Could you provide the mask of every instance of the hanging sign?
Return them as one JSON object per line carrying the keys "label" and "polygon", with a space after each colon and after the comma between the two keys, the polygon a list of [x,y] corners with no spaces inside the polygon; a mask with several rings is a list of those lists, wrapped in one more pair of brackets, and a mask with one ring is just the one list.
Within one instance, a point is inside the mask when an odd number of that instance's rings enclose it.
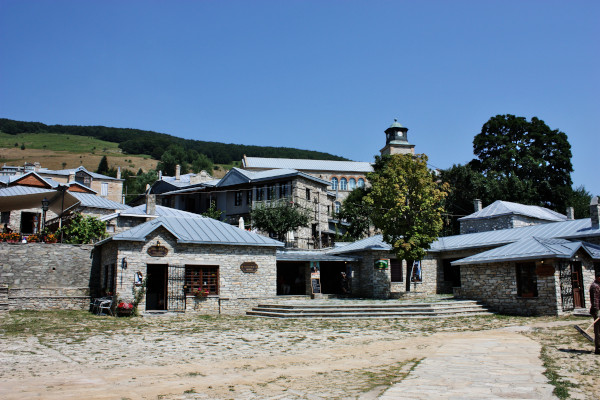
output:
{"label": "hanging sign", "polygon": [[152,256],[153,257],[165,257],[168,253],[168,249],[164,246],[160,245],[160,241],[157,241],[157,244],[153,246],[150,246],[147,251],[148,255]]}
{"label": "hanging sign", "polygon": [[245,262],[241,264],[240,268],[242,272],[247,273],[256,273],[258,266],[255,262]]}
{"label": "hanging sign", "polygon": [[387,269],[389,268],[390,260],[388,259],[380,259],[375,261],[374,266],[377,269]]}

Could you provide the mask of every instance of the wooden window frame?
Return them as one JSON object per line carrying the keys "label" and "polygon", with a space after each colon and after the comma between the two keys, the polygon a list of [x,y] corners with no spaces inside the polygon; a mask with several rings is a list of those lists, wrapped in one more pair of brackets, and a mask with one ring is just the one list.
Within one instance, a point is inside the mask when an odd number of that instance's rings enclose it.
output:
{"label": "wooden window frame", "polygon": [[539,294],[538,294],[536,269],[535,262],[525,262],[523,263],[516,263],[515,267],[517,287],[517,296],[523,298],[537,298]]}
{"label": "wooden window frame", "polygon": [[203,289],[201,290],[209,289],[209,295],[219,295],[219,266],[215,265],[185,265],[185,289],[186,295],[193,295],[193,290]]}

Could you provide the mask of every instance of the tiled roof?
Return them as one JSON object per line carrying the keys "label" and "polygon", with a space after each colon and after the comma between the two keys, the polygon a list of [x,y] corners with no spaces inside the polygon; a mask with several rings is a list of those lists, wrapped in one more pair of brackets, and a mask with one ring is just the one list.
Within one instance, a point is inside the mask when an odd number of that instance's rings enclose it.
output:
{"label": "tiled roof", "polygon": [[452,265],[476,264],[497,262],[520,261],[550,258],[572,258],[577,251],[582,248],[587,251],[591,258],[600,259],[600,246],[588,243],[577,241],[569,241],[565,239],[561,239],[529,237],[507,245],[480,253],[460,260],[454,261]]}
{"label": "tiled roof", "polygon": [[479,211],[459,219],[459,221],[496,217],[504,215],[516,214],[543,220],[552,221],[564,221],[568,218],[564,215],[543,207],[530,205],[526,205],[500,200],[498,200]]}
{"label": "tiled roof", "polygon": [[252,246],[283,247],[283,243],[264,236],[249,232],[228,224],[209,218],[195,218],[167,217],[163,216],[144,223],[95,244],[100,245],[108,241],[143,241],[158,228],[162,227],[170,232],[176,238],[178,243],[235,245]]}
{"label": "tiled roof", "polygon": [[365,173],[374,171],[371,163],[367,162],[343,161],[321,160],[298,159],[276,158],[244,157],[243,161],[243,168],[262,169],[274,169],[278,168],[293,169],[305,171],[357,172],[361,172]]}

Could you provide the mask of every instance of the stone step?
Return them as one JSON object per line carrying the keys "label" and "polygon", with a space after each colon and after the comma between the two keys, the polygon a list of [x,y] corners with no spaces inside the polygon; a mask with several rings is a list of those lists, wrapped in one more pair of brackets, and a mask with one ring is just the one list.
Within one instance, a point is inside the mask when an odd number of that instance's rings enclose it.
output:
{"label": "stone step", "polygon": [[451,301],[449,302],[423,303],[383,304],[356,303],[352,304],[276,304],[261,304],[246,313],[249,315],[278,318],[421,318],[484,315],[492,315],[489,310],[475,301]]}

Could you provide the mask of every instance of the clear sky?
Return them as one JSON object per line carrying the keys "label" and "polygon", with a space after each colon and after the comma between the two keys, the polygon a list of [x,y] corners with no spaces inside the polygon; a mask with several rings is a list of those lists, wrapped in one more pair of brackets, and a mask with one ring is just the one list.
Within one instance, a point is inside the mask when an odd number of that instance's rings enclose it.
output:
{"label": "clear sky", "polygon": [[0,117],[51,124],[99,125],[145,129],[193,139],[257,145],[283,146],[324,151],[359,161],[371,161],[384,144],[384,130],[396,119],[409,129],[408,136],[418,152],[428,154],[432,166],[443,168],[472,160],[472,139],[491,116],[509,113],[530,118],[534,115],[567,134],[572,145],[575,186],[584,185],[592,194],[600,195],[598,118],[600,110],[600,1],[351,1],[260,1],[126,1],[0,0]]}

